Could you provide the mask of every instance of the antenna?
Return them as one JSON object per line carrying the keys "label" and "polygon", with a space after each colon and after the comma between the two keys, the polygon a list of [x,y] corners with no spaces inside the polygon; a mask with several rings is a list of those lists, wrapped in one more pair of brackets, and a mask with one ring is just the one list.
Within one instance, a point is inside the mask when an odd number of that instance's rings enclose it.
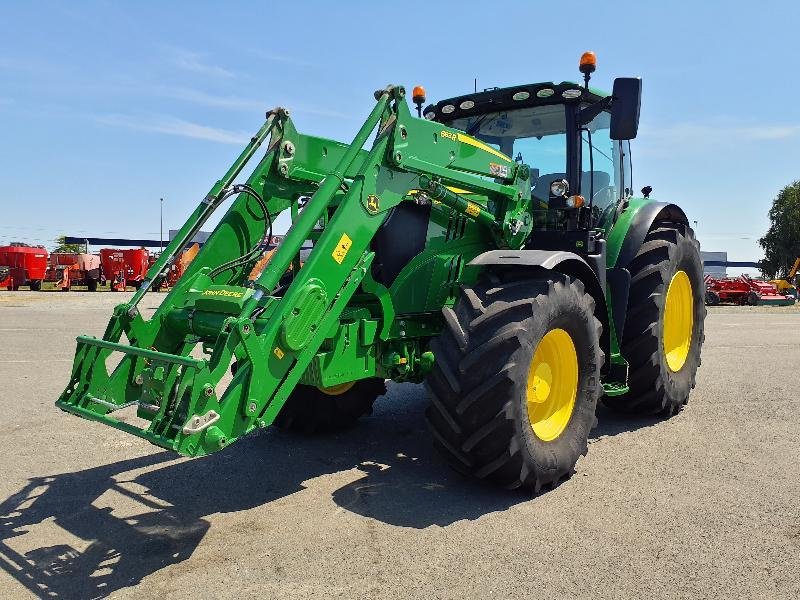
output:
{"label": "antenna", "polygon": [[475,77],[474,80],[474,92],[477,93],[477,77]]}

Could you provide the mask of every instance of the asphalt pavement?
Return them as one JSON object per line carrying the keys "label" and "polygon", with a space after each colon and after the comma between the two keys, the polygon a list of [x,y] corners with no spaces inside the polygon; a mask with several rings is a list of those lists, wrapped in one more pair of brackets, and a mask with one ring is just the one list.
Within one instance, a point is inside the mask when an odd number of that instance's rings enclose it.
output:
{"label": "asphalt pavement", "polygon": [[184,460],[122,432],[63,413],[52,405],[68,381],[76,334],[100,335],[120,294],[0,292],[0,598],[6,598],[239,598],[799,598],[800,589],[800,309],[732,307],[710,309],[699,381],[686,409],[673,419],[623,418],[602,410],[588,450],[572,479],[538,497],[495,489],[452,473],[434,450],[422,416],[427,402],[423,386],[391,384],[372,415],[345,433],[307,438],[268,429],[204,459]]}

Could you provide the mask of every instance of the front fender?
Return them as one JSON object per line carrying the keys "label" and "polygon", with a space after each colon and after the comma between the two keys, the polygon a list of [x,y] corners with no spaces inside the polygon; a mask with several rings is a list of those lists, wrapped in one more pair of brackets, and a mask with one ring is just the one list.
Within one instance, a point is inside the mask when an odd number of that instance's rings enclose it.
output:
{"label": "front fender", "polygon": [[[585,259],[577,254],[566,251],[536,250],[495,250],[484,252],[473,259],[468,265],[486,270],[499,269],[523,269],[530,268],[551,270],[582,281],[586,292],[592,296],[595,302],[595,315],[602,324],[602,332],[600,342],[602,351],[609,357],[610,346],[609,315],[605,292],[606,286],[603,260],[604,248],[600,255],[589,255],[598,259],[597,273]],[[608,358],[602,368],[605,373],[609,363]]]}

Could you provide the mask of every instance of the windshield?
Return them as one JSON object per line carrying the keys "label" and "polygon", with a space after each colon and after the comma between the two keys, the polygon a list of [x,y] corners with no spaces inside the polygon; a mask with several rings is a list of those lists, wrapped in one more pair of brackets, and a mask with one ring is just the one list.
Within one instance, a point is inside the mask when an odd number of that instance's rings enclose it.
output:
{"label": "windshield", "polygon": [[492,146],[515,160],[531,166],[532,196],[545,205],[548,201],[550,184],[553,180],[566,178],[566,161],[567,151],[565,110],[563,105],[548,105],[487,114],[454,120],[450,125],[455,128],[460,129]]}

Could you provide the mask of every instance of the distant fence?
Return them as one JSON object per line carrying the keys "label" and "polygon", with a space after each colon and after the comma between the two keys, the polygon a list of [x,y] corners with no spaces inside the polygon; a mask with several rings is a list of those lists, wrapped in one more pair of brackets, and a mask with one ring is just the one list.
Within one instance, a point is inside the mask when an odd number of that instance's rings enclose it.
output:
{"label": "distant fence", "polygon": [[704,266],[730,267],[751,268],[760,269],[760,262],[740,261],[726,261],[708,260],[703,261]]}

